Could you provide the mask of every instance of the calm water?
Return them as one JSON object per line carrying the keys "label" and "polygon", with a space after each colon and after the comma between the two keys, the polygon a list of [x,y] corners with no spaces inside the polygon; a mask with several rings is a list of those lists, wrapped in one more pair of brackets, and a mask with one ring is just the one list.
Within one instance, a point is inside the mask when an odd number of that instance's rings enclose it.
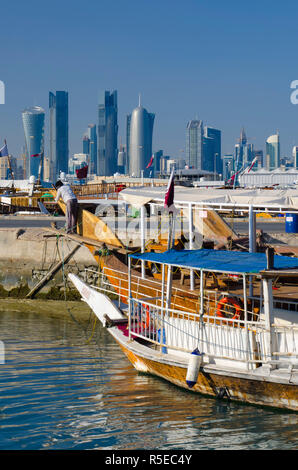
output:
{"label": "calm water", "polygon": [[0,338],[5,344],[5,364],[0,366],[0,450],[29,449],[97,449],[112,450],[151,449],[167,450],[176,449],[194,450],[251,449],[297,449],[298,437],[297,429],[298,415],[250,406],[222,402],[183,391],[157,378],[137,373],[132,367],[108,333],[97,324],[94,334],[90,341],[93,324],[93,319],[83,327],[68,314],[58,319],[47,315],[11,313],[0,313]]}

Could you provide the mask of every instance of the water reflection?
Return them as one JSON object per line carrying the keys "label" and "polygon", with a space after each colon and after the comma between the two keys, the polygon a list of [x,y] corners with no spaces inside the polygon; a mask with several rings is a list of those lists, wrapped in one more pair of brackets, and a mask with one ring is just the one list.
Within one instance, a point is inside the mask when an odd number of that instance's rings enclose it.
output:
{"label": "water reflection", "polygon": [[63,315],[59,318],[32,313],[24,315],[18,313],[8,312],[0,316],[1,340],[5,342],[6,362],[0,368],[0,449],[7,449],[204,449],[297,449],[297,415],[250,406],[218,401],[182,390],[160,379],[136,372],[108,333],[98,325],[91,342],[86,341],[91,333],[93,322],[86,323],[84,329],[68,315]]}

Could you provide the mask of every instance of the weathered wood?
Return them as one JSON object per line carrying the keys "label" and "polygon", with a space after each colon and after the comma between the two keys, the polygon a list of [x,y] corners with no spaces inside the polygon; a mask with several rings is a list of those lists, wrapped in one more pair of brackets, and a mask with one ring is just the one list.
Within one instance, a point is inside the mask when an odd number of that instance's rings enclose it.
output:
{"label": "weathered wood", "polygon": [[63,265],[67,264],[68,262],[72,257],[78,250],[80,247],[80,245],[76,245],[71,251],[65,258],[54,265],[48,272],[31,290],[26,296],[26,298],[32,298],[50,281],[54,274],[55,274],[61,269]]}

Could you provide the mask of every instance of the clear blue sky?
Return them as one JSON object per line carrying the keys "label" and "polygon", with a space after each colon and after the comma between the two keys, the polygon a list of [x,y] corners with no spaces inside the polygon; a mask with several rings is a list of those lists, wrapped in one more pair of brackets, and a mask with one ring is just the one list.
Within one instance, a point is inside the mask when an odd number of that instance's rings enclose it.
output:
{"label": "clear blue sky", "polygon": [[0,143],[7,137],[9,152],[18,157],[24,142],[21,113],[26,106],[41,105],[46,111],[46,144],[48,140],[48,91],[64,90],[69,92],[70,110],[70,154],[82,151],[82,136],[89,123],[97,123],[97,110],[98,92],[105,89],[118,89],[119,135],[125,143],[125,117],[137,105],[139,92],[146,110],[156,113],[153,143],[154,150],[163,149],[166,154],[178,156],[185,147],[185,128],[188,120],[197,117],[203,119],[204,123],[222,130],[222,149],[224,153],[231,153],[243,126],[254,147],[263,149],[266,138],[278,129],[280,133],[282,155],[290,155],[292,146],[298,144],[298,107],[290,103],[290,83],[298,77],[298,3],[294,1],[273,2],[268,0],[242,2],[234,0],[201,1],[197,0],[89,0],[85,2],[76,0],[26,1],[11,0],[1,5],[0,78],[6,84],[6,104],[0,106]]}

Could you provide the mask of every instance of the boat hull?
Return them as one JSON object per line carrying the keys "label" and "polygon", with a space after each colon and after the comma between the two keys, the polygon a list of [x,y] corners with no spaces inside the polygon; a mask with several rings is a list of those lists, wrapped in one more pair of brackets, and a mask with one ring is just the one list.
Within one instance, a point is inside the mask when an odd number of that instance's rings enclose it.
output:
{"label": "boat hull", "polygon": [[180,362],[166,357],[169,355],[154,351],[149,348],[148,354],[137,349],[146,349],[143,347],[139,348],[135,341],[128,341],[126,337],[122,338],[115,328],[108,329],[130,362],[138,371],[157,376],[168,381],[177,386],[190,391],[213,397],[256,405],[267,406],[288,410],[298,411],[298,400],[297,385],[289,383],[285,383],[279,378],[269,377],[259,373],[255,376],[251,373],[233,371],[229,372],[222,370],[216,370],[210,365],[206,365],[201,368],[196,384],[190,389],[186,383],[187,367],[187,363],[178,363]]}

